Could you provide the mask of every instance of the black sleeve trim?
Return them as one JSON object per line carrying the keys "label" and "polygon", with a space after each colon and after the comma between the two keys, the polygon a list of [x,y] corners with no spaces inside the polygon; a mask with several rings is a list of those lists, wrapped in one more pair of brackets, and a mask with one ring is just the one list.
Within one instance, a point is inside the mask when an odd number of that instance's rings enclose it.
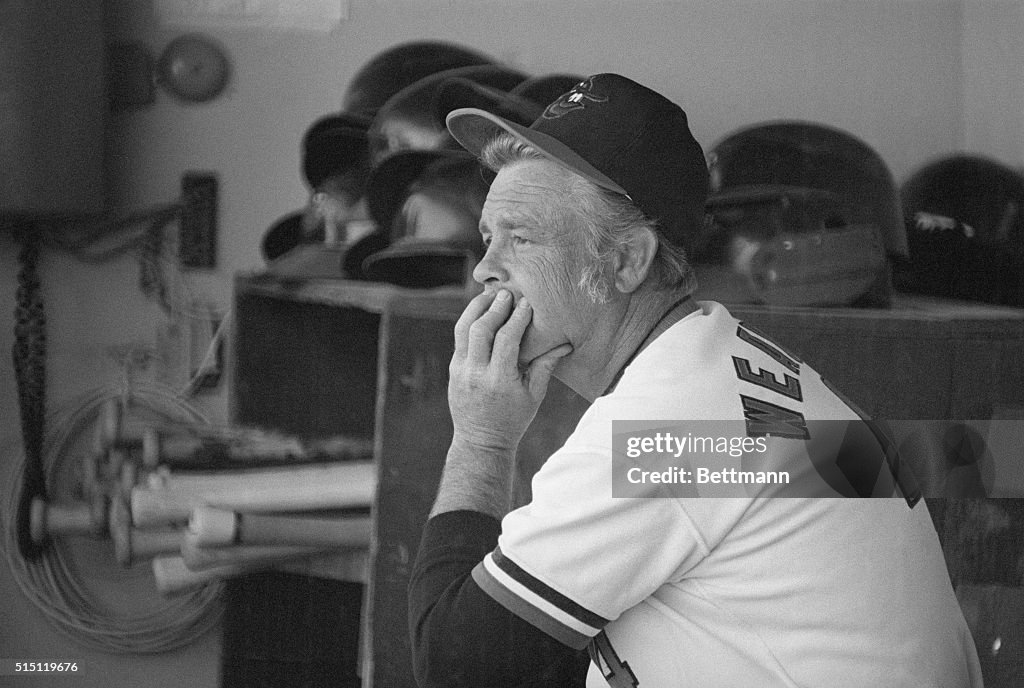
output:
{"label": "black sleeve trim", "polygon": [[505,609],[482,590],[470,575],[473,568],[497,546],[500,521],[472,510],[442,513],[429,520],[425,526],[409,586],[409,614],[414,672],[418,684],[424,688],[436,686],[484,688],[488,686],[507,688],[514,686],[584,686],[588,654],[569,648]]}

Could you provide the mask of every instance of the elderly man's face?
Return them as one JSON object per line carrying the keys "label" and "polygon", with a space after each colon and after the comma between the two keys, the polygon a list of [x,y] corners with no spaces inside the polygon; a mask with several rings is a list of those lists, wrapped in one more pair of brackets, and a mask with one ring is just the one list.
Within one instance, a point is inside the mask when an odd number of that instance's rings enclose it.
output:
{"label": "elderly man's face", "polygon": [[523,338],[520,351],[520,362],[525,363],[567,341],[577,350],[587,339],[595,321],[593,315],[598,307],[579,287],[583,255],[577,236],[578,231],[566,206],[570,203],[568,172],[554,163],[544,160],[529,160],[504,168],[492,182],[481,216],[480,229],[487,251],[474,271],[474,278],[489,291],[505,288],[511,291],[517,301],[524,296],[533,307],[533,319]]}

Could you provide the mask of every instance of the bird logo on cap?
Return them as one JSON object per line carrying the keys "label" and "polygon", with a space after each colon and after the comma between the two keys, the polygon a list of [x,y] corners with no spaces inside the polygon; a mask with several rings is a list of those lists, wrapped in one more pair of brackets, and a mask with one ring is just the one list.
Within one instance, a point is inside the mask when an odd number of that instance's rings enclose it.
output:
{"label": "bird logo on cap", "polygon": [[608,101],[608,96],[595,94],[594,90],[593,78],[591,77],[579,83],[569,91],[565,93],[547,107],[542,116],[546,119],[555,119],[575,110],[584,109],[588,102],[602,103]]}

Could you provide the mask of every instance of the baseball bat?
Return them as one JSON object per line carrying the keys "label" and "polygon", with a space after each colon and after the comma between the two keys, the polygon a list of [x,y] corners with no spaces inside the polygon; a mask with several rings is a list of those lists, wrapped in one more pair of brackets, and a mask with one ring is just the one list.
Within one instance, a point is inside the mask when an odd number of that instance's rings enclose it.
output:
{"label": "baseball bat", "polygon": [[225,566],[270,563],[274,563],[284,560],[311,555],[325,550],[323,547],[296,545],[259,546],[241,545],[226,547],[206,548],[198,546],[186,538],[180,548],[182,559],[188,569],[194,572]]}
{"label": "baseball bat", "polygon": [[183,529],[164,528],[153,530],[146,530],[133,527],[127,502],[123,499],[116,498],[111,501],[109,516],[109,529],[114,548],[115,558],[120,565],[128,567],[137,562],[159,555],[180,552],[183,540]]}
{"label": "baseball bat", "polygon": [[131,490],[131,511],[133,523],[138,527],[172,523],[185,523],[194,507],[207,505],[245,512],[306,511],[371,506],[376,490],[376,466],[372,461],[321,464],[282,469],[260,469],[227,473],[187,475],[172,473],[160,478],[159,487],[136,487]]}
{"label": "baseball bat", "polygon": [[228,578],[259,569],[259,565],[255,564],[244,565],[238,564],[213,567],[199,571],[193,571],[189,569],[180,555],[156,556],[152,561],[152,569],[157,590],[161,595],[170,596],[186,593],[197,588]]}
{"label": "baseball bat", "polygon": [[327,548],[369,547],[371,530],[371,517],[362,515],[324,518],[246,513],[205,506],[194,508],[190,517],[186,540],[198,547],[224,547],[234,545],[300,545]]}
{"label": "baseball bat", "polygon": [[182,555],[164,555],[155,557],[151,564],[158,592],[166,597],[185,593],[205,585],[216,583],[228,578],[270,568],[277,570],[324,578],[367,583],[368,562],[365,553],[361,552],[351,557],[344,551],[315,551],[315,552],[283,559],[275,555],[268,558],[247,558],[243,561],[221,564],[195,570],[189,568]]}
{"label": "baseball bat", "polygon": [[277,466],[333,461],[366,460],[373,456],[373,442],[369,440],[346,437],[336,437],[310,442],[304,442],[294,437],[242,428],[224,431],[219,434],[214,430],[198,429],[195,434],[181,433],[166,433],[152,427],[142,432],[140,440],[142,464],[151,468],[164,464],[199,467],[250,468],[254,464]]}
{"label": "baseball bat", "polygon": [[[161,595],[172,596],[185,593],[200,587],[234,577],[273,567],[290,559],[273,558],[258,558],[212,566],[196,570],[190,569],[181,555],[156,556],[152,561],[152,569],[157,590]],[[301,560],[301,557],[293,557],[292,560]]]}

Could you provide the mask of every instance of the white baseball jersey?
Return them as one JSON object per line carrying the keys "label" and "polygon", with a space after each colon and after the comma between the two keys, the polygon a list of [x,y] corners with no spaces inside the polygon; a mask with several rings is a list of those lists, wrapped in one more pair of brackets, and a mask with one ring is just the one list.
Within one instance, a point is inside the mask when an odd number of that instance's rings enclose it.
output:
{"label": "white baseball jersey", "polygon": [[[817,687],[916,686],[981,687],[975,647],[952,590],[936,533],[923,501],[911,509],[904,499],[862,499],[669,496],[624,498],[612,496],[612,421],[733,420],[756,432],[758,424],[782,418],[816,421],[859,417],[808,366],[740,323],[719,304],[703,301],[700,308],[661,334],[629,364],[614,391],[594,402],[572,435],[533,478],[533,502],[505,516],[497,548],[472,570],[473,580],[498,603],[565,644],[590,649],[593,660],[587,686],[640,686],[644,688],[787,686]],[[769,437],[769,460],[780,466],[809,459],[797,442]]]}

